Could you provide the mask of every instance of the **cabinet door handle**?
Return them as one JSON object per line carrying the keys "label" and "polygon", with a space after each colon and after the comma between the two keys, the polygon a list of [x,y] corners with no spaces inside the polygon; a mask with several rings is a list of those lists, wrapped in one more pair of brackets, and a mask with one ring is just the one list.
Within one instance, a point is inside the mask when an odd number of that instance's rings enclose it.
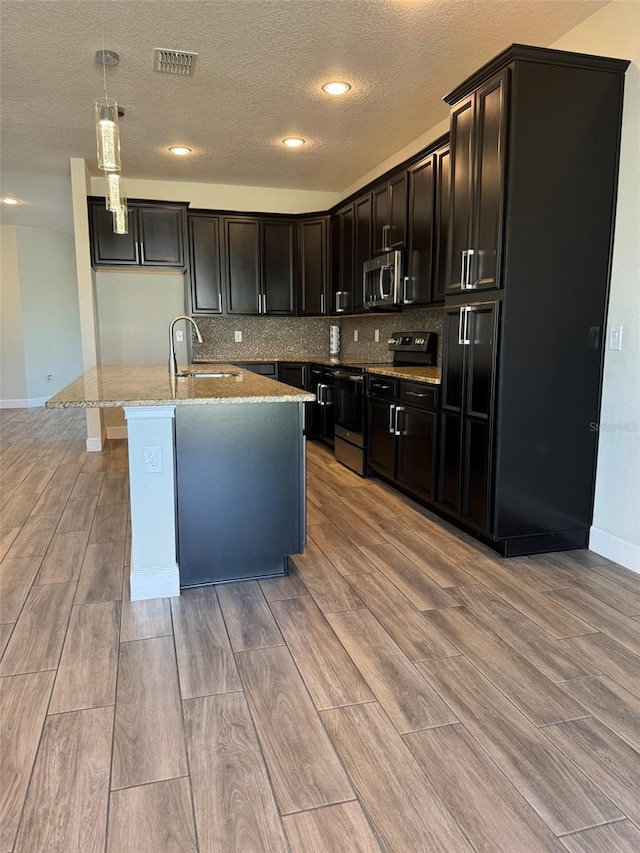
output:
{"label": "cabinet door handle", "polygon": [[405,303],[407,302],[407,293],[409,278],[409,276],[405,276],[403,279],[403,291],[402,302]]}
{"label": "cabinet door handle", "polygon": [[389,428],[388,430],[390,434],[395,434],[395,412],[396,406],[392,404],[389,408]]}
{"label": "cabinet door handle", "polygon": [[406,391],[405,393],[407,396],[411,396],[421,398],[430,396],[430,394],[428,393],[422,393],[410,391]]}
{"label": "cabinet door handle", "polygon": [[473,289],[473,285],[470,279],[471,267],[471,261],[472,257],[475,253],[474,249],[467,249],[465,255],[466,253],[466,262],[463,286],[466,289]]}
{"label": "cabinet door handle", "polygon": [[139,242],[140,254],[140,263],[143,264],[145,263],[144,249],[142,241]]}
{"label": "cabinet door handle", "polygon": [[219,301],[219,309],[221,313],[223,309],[222,298],[222,291],[219,291],[218,295]]}
{"label": "cabinet door handle", "polygon": [[386,251],[389,251],[388,235],[390,231],[390,225],[383,225],[382,233],[383,241],[382,239],[383,244],[382,248]]}
{"label": "cabinet door handle", "polygon": [[321,384],[317,384],[316,395],[316,399],[317,403],[321,406],[325,404],[324,403],[322,397],[322,391],[325,386]]}
{"label": "cabinet door handle", "polygon": [[320,313],[323,314],[325,313],[325,298],[324,293],[320,293]]}
{"label": "cabinet door handle", "polygon": [[266,315],[267,311],[266,293],[262,294],[262,313]]}
{"label": "cabinet door handle", "polygon": [[468,306],[459,307],[458,345],[469,345],[470,341],[468,337],[468,316],[472,309]]}
{"label": "cabinet door handle", "polygon": [[470,340],[468,336],[469,315],[472,310],[472,308],[468,306],[460,308],[459,331],[459,344],[464,345],[470,345]]}
{"label": "cabinet door handle", "polygon": [[461,273],[460,277],[461,281],[461,288],[466,290],[466,264],[467,250],[463,250],[461,254]]}
{"label": "cabinet door handle", "polygon": [[402,432],[399,426],[400,416],[404,411],[404,407],[397,406],[395,411],[394,432],[394,436],[401,436]]}

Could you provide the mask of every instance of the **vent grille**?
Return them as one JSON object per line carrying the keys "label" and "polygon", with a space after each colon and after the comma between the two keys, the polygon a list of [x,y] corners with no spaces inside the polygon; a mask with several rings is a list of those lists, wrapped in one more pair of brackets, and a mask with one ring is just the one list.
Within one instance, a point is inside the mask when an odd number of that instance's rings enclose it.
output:
{"label": "vent grille", "polygon": [[158,72],[186,76],[193,76],[198,53],[156,48],[154,51],[154,70]]}

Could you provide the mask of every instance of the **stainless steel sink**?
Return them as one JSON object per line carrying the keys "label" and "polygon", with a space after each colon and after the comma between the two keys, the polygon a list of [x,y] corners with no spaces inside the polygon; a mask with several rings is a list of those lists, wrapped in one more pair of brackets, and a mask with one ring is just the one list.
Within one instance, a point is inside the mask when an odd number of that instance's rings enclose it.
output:
{"label": "stainless steel sink", "polygon": [[227,378],[240,376],[240,373],[233,372],[211,371],[202,371],[186,370],[184,371],[180,371],[177,375],[180,377],[207,378]]}

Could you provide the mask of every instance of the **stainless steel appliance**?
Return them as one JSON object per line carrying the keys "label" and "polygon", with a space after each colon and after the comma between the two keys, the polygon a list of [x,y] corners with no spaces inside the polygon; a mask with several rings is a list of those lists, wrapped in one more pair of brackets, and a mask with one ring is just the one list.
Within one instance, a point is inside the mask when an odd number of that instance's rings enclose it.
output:
{"label": "stainless steel appliance", "polygon": [[403,300],[402,257],[402,252],[394,251],[377,257],[365,262],[363,266],[363,304],[365,308],[374,309],[394,309],[401,305]]}
{"label": "stainless steel appliance", "polygon": [[[334,446],[335,459],[363,477],[366,471],[366,452],[367,440],[366,417],[366,370],[380,366],[389,367],[388,362],[383,365],[350,363],[333,369],[333,392],[335,433]],[[393,353],[393,365],[437,365],[437,335],[432,332],[397,332],[388,341],[389,348]]]}
{"label": "stainless steel appliance", "polygon": [[361,476],[365,474],[365,384],[364,365],[348,365],[334,370],[334,416],[335,422],[334,452],[337,460]]}
{"label": "stainless steel appliance", "polygon": [[310,374],[310,390],[316,397],[315,401],[307,405],[307,415],[306,428],[309,434],[332,447],[334,443],[334,368],[317,365],[311,365]]}

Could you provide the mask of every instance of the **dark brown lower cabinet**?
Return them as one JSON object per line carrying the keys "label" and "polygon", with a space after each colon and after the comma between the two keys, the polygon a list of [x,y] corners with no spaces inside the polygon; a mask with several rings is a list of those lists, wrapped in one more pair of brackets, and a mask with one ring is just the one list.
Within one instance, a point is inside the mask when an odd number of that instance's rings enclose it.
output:
{"label": "dark brown lower cabinet", "polygon": [[481,533],[488,533],[490,529],[490,509],[494,387],[497,364],[499,301],[448,308],[445,312],[439,466],[438,504]]}
{"label": "dark brown lower cabinet", "polygon": [[398,382],[374,375],[369,381],[368,412],[369,421],[368,452],[368,464],[372,470],[390,480],[417,497],[430,501],[434,498],[437,430],[437,389],[421,383]]}
{"label": "dark brown lower cabinet", "polygon": [[401,406],[399,410],[399,436],[397,440],[397,481],[408,489],[428,499],[433,499],[435,474],[435,452],[437,433],[437,413],[408,406]]}

